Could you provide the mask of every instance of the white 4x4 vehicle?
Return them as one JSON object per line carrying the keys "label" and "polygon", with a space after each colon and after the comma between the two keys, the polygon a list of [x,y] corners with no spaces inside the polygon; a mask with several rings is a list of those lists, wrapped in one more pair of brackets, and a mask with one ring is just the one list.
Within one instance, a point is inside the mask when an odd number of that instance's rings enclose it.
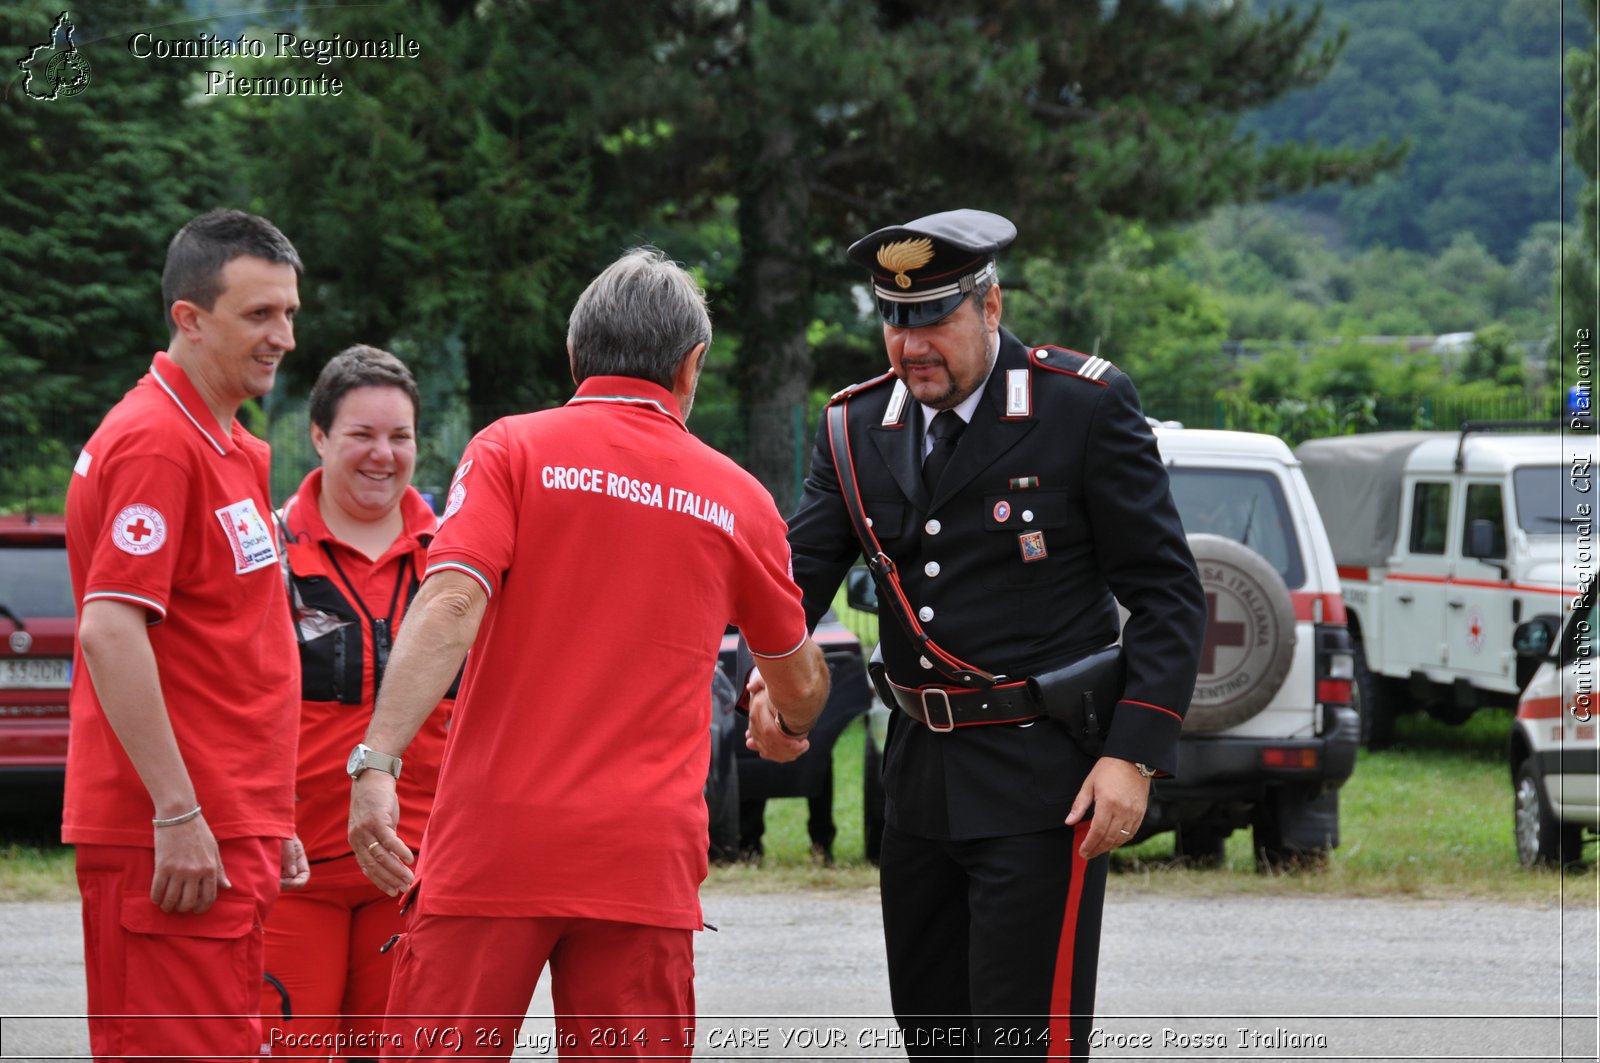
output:
{"label": "white 4x4 vehicle", "polygon": [[1352,705],[1352,661],[1335,563],[1318,509],[1295,457],[1280,438],[1256,433],[1188,429],[1165,423],[1154,427],[1156,439],[1206,592],[1208,623],[1199,678],[1182,732],[1177,775],[1156,781],[1141,837],[1175,829],[1177,853],[1202,864],[1219,861],[1226,838],[1236,827],[1251,826],[1258,860],[1267,865],[1321,854],[1339,844],[1337,791],[1354,768],[1360,720]]}
{"label": "white 4x4 vehicle", "polygon": [[1541,616],[1518,626],[1514,641],[1518,655],[1536,662],[1537,668],[1521,696],[1509,745],[1509,759],[1514,797],[1514,835],[1519,859],[1524,866],[1581,864],[1584,829],[1600,830],[1600,740],[1596,737],[1600,703],[1595,690],[1600,665],[1595,598],[1591,592],[1567,620],[1557,642],[1555,618]]}
{"label": "white 4x4 vehicle", "polygon": [[1511,649],[1515,626],[1538,615],[1559,613],[1579,590],[1576,541],[1584,532],[1581,487],[1592,477],[1594,439],[1530,431],[1527,423],[1468,423],[1458,432],[1388,432],[1306,441],[1296,451],[1323,513],[1342,579],[1354,650],[1364,738],[1376,749],[1392,741],[1394,717],[1418,706],[1445,723],[1462,723],[1481,705],[1513,706],[1531,671]]}
{"label": "white 4x4 vehicle", "polygon": [[[1176,854],[1202,866],[1220,864],[1228,836],[1237,828],[1250,827],[1259,864],[1268,867],[1316,858],[1339,844],[1338,790],[1353,771],[1359,739],[1359,715],[1351,705],[1353,665],[1335,563],[1315,502],[1290,448],[1277,437],[1253,433],[1190,429],[1151,422],[1207,597],[1208,621],[1196,688],[1180,737],[1177,774],[1154,782],[1144,823],[1133,841],[1174,830]],[[875,772],[889,710],[876,700],[869,718],[868,773]],[[876,613],[876,592],[863,568],[850,583],[851,605]]]}

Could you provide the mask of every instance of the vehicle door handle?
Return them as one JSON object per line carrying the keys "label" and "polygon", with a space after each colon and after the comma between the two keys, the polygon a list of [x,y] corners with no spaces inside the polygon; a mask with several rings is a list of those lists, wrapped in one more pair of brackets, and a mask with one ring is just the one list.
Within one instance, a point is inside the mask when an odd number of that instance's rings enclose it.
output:
{"label": "vehicle door handle", "polygon": [[1397,599],[1400,604],[1408,605],[1413,603],[1413,595],[1400,595]]}
{"label": "vehicle door handle", "polygon": [[1464,607],[1465,602],[1462,600],[1456,599],[1458,600],[1449,600],[1447,604],[1451,609],[1459,609]]}

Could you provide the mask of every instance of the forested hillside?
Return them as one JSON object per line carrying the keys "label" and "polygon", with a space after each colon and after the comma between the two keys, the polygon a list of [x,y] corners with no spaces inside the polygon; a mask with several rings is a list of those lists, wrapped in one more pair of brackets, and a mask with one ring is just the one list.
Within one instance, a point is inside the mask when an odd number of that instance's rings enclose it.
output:
{"label": "forested hillside", "polygon": [[[1512,262],[1523,239],[1539,223],[1573,219],[1582,175],[1563,154],[1562,55],[1568,48],[1587,49],[1593,36],[1582,0],[1322,0],[1324,33],[1348,32],[1348,42],[1331,74],[1319,84],[1288,95],[1247,119],[1244,124],[1272,141],[1309,138],[1330,146],[1367,144],[1382,136],[1409,141],[1412,150],[1400,169],[1361,189],[1325,188],[1296,197],[1291,203],[1316,213],[1337,239],[1362,247],[1381,246],[1431,252],[1443,251],[1462,233],[1470,233],[1502,263]],[[1312,0],[1289,0],[1290,8],[1314,7]]]}
{"label": "forested hillside", "polygon": [[[1016,220],[1021,236],[1001,261],[1006,321],[1024,340],[1094,351],[1133,373],[1151,413],[1295,433],[1443,423],[1471,399],[1509,410],[1545,410],[1557,399],[1559,337],[1594,328],[1595,0],[1136,0],[1037,2],[857,0],[404,0],[258,7],[227,0],[127,0],[72,12],[92,83],[70,98],[34,100],[14,74],[0,110],[0,334],[0,508],[57,495],[82,438],[164,339],[157,271],[166,240],[185,217],[220,202],[264,212],[291,234],[307,263],[299,347],[271,401],[245,415],[279,435],[305,435],[290,416],[326,356],[352,341],[391,347],[417,370],[432,421],[423,461],[446,476],[468,430],[495,415],[561,401],[569,392],[564,315],[587,280],[626,245],[652,241],[697,270],[711,296],[717,335],[694,426],[786,498],[808,450],[808,420],[833,389],[883,371],[883,340],[843,249],[869,229],[959,205],[997,210]],[[416,41],[415,60],[200,55],[195,44],[287,33],[333,41]],[[48,38],[61,10],[50,0],[0,3],[0,38],[16,56]],[[212,92],[212,75],[271,84],[306,74],[340,78],[339,97]],[[166,58],[134,55],[127,42],[140,30],[176,42]],[[1416,337],[1471,333],[1443,346]]]}
{"label": "forested hillside", "polygon": [[[1465,416],[1549,416],[1564,398],[1564,338],[1595,327],[1596,289],[1593,253],[1595,89],[1593,0],[1436,0],[1324,0],[1321,34],[1346,40],[1327,77],[1246,116],[1241,125],[1269,141],[1305,138],[1330,146],[1403,142],[1409,150],[1400,165],[1360,188],[1336,183],[1253,206],[1220,208],[1201,222],[1182,227],[1127,226],[1091,262],[1031,261],[1008,311],[1020,327],[1092,350],[1133,371],[1149,408],[1159,414],[1297,434],[1379,427],[1423,427]],[[1303,13],[1317,5],[1296,0],[1288,6]]]}

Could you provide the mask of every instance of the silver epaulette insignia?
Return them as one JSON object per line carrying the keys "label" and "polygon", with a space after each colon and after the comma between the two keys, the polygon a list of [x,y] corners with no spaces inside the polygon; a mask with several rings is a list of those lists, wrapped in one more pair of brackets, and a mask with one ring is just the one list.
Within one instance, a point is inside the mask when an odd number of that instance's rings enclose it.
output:
{"label": "silver epaulette insignia", "polygon": [[1031,390],[1029,369],[1012,369],[1007,372],[1006,417],[1031,417]]}
{"label": "silver epaulette insignia", "polygon": [[903,381],[896,380],[893,391],[891,395],[881,423],[885,426],[894,425],[900,423],[909,393]]}

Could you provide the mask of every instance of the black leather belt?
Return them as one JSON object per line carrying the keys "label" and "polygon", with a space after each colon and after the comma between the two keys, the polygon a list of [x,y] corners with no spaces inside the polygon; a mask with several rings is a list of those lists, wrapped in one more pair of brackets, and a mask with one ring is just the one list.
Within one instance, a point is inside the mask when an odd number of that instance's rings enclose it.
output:
{"label": "black leather belt", "polygon": [[937,732],[948,732],[956,727],[1024,722],[1038,718],[1042,712],[1026,681],[1001,684],[985,689],[929,687],[921,688],[904,687],[889,680],[895,703],[908,715]]}

